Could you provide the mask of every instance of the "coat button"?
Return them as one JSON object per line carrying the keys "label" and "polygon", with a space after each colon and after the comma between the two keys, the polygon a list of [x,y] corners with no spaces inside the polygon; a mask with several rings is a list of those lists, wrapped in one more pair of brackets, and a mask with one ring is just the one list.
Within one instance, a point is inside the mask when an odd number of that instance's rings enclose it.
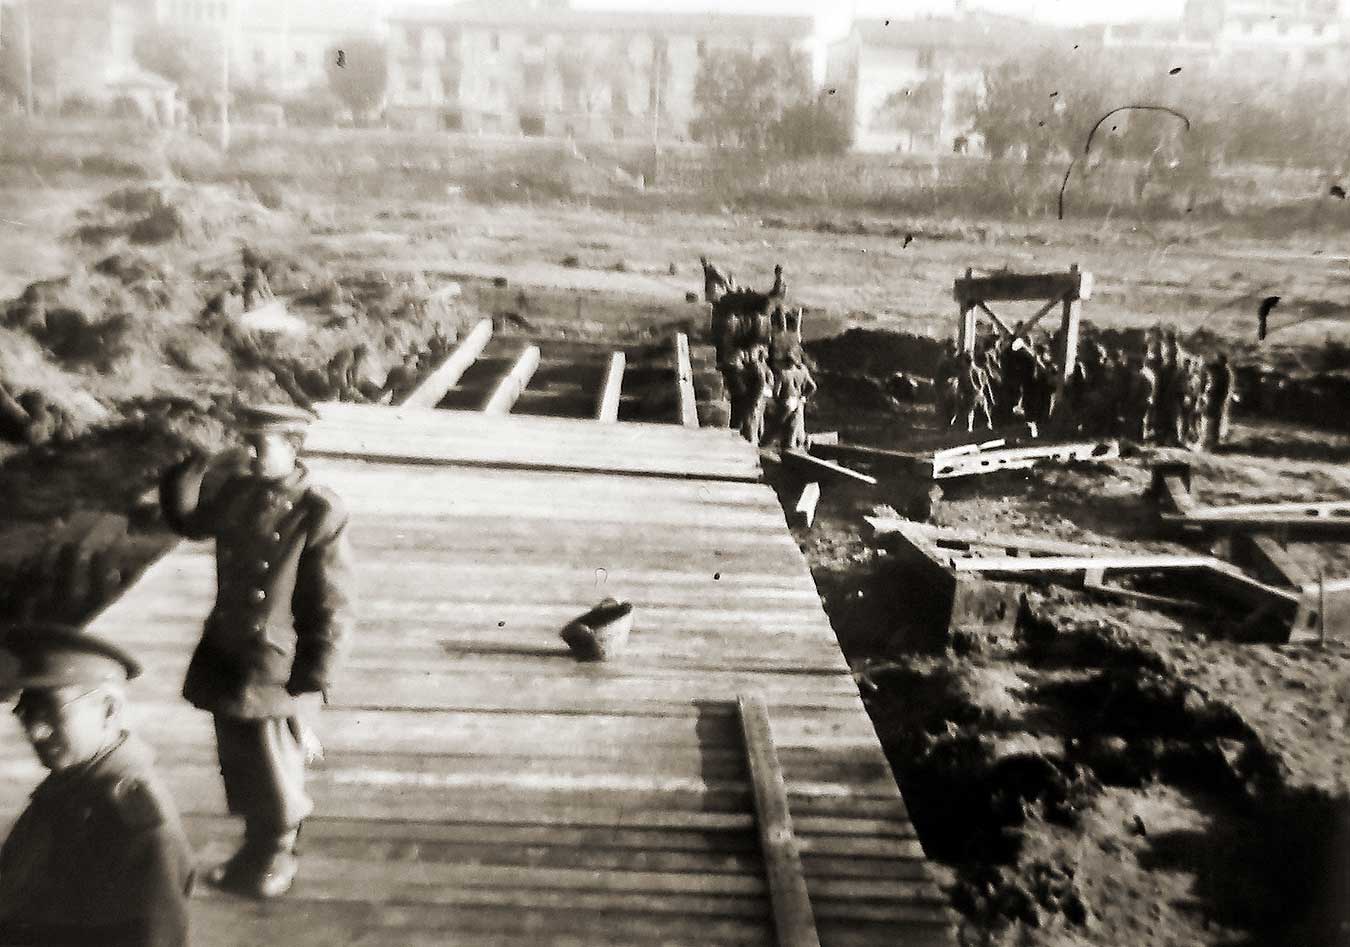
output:
{"label": "coat button", "polygon": [[262,589],[254,589],[251,594],[253,600],[260,603],[266,600],[266,592]]}
{"label": "coat button", "polygon": [[288,512],[292,510],[294,506],[292,501],[286,500],[282,505],[283,510]]}
{"label": "coat button", "polygon": [[258,569],[262,572],[266,573],[270,567],[270,563],[266,560],[259,560],[258,564]]}
{"label": "coat button", "polygon": [[281,538],[281,534],[278,532],[273,532],[271,537],[273,542],[280,542]]}

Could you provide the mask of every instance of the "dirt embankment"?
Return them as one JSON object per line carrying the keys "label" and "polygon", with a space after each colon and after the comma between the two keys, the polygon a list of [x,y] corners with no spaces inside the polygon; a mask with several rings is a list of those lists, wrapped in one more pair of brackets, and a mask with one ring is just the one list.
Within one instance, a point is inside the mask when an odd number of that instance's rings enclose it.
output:
{"label": "dirt embankment", "polygon": [[[167,184],[117,189],[77,214],[67,236],[81,263],[63,276],[32,283],[0,307],[0,495],[10,498],[1,513],[0,617],[38,614],[69,620],[85,618],[160,551],[164,540],[139,502],[160,470],[189,447],[210,450],[222,446],[236,402],[250,399],[302,403],[338,397],[377,398],[390,370],[426,346],[433,333],[451,341],[480,315],[475,308],[446,294],[437,297],[418,273],[354,275],[335,271],[271,236],[276,220],[246,192]],[[252,248],[236,237],[252,234]]]}

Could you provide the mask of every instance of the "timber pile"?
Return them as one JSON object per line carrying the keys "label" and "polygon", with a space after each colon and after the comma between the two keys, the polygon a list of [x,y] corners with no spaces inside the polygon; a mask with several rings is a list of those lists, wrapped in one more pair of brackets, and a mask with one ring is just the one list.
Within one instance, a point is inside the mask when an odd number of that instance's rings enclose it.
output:
{"label": "timber pile", "polygon": [[[995,605],[988,606],[991,590],[978,580],[987,577],[1016,577],[1020,579],[1075,579],[1078,586],[1089,591],[1149,604],[1195,607],[1193,603],[1144,593],[1107,582],[1108,573],[1141,575],[1180,572],[1190,576],[1189,586],[1218,596],[1257,615],[1260,620],[1276,622],[1289,629],[1321,611],[1310,601],[1310,589],[1273,585],[1252,576],[1234,564],[1211,555],[1127,554],[1111,548],[1043,539],[948,528],[897,518],[867,517],[868,540],[898,553],[903,563],[918,567],[933,585],[948,615],[948,627],[966,620],[992,625],[1004,622],[1009,607],[1006,595],[993,595]],[[987,613],[992,606],[995,621],[990,623]]]}

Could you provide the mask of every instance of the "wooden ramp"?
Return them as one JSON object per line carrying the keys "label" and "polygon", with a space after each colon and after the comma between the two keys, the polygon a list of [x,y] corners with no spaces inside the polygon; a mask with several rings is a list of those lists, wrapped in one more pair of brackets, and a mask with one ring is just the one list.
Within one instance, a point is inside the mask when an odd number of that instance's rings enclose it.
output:
{"label": "wooden ramp", "polygon": [[[315,478],[346,498],[358,570],[358,638],[319,725],[328,757],[310,776],[318,811],[305,827],[301,875],[290,896],[265,906],[202,889],[194,900],[194,945],[772,944],[778,942],[737,696],[761,697],[820,943],[831,945],[950,945],[952,924],[807,569],[770,487],[750,480],[756,455],[731,432],[642,425],[484,418],[470,413],[323,406],[307,461]],[[178,698],[185,665],[215,591],[210,545],[184,542],[153,566],[90,627],[135,650],[148,671],[132,688],[135,726],[155,748],[204,863],[227,856],[240,830],[225,814],[209,718]],[[618,663],[578,664],[558,637],[560,626],[609,594],[637,605],[629,652]],[[42,773],[13,733],[3,744],[3,807],[11,819]]]}

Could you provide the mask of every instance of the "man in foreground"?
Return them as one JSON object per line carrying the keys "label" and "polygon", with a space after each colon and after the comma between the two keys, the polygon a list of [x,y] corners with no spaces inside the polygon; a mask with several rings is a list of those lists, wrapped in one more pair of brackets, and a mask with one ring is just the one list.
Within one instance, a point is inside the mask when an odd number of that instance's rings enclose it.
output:
{"label": "man in foreground", "polygon": [[3,683],[6,696],[19,691],[14,713],[41,763],[49,770],[0,850],[0,945],[38,947],[99,944],[103,947],[183,947],[188,941],[188,900],[194,881],[191,854],[174,803],[154,773],[149,749],[126,731],[124,683],[140,674],[136,661],[115,646],[63,625],[22,625],[5,632],[2,647],[15,668]]}

